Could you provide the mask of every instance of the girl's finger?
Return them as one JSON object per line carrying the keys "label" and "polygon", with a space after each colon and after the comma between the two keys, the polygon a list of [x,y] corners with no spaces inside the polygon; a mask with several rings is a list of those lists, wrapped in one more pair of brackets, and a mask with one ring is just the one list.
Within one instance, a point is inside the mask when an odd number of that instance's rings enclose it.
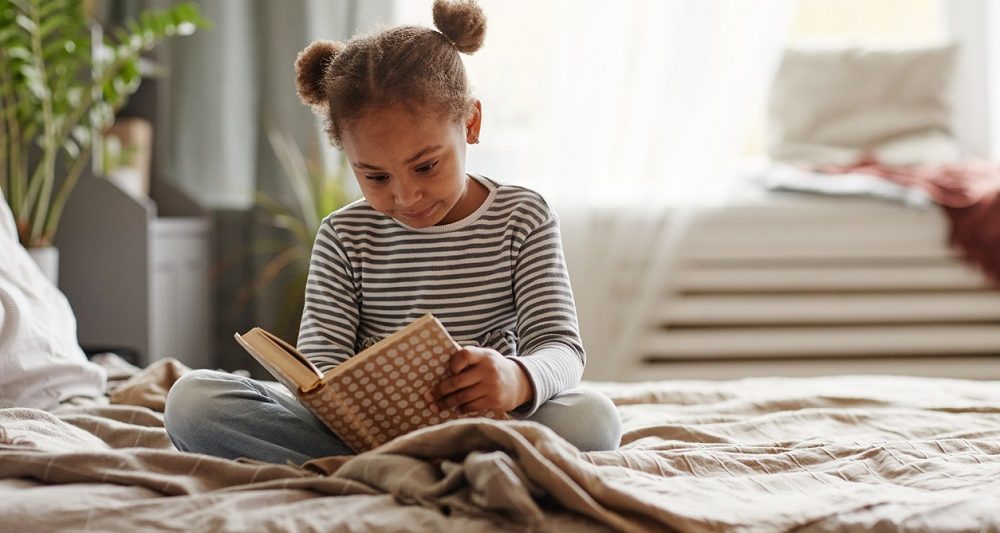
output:
{"label": "girl's finger", "polygon": [[457,408],[465,404],[484,398],[487,394],[483,387],[471,386],[458,391],[441,398],[436,402],[438,407],[443,410],[450,410],[448,409],[461,410]]}
{"label": "girl's finger", "polygon": [[450,374],[457,375],[470,366],[475,365],[482,361],[485,356],[482,352],[474,347],[464,347],[451,357],[448,367]]}
{"label": "girl's finger", "polygon": [[484,396],[480,398],[466,403],[459,406],[458,410],[462,412],[480,412],[489,410],[493,408],[491,403],[488,397]]}
{"label": "girl's finger", "polygon": [[474,367],[452,376],[443,379],[431,388],[430,392],[432,399],[439,399],[458,390],[474,385],[481,381],[481,377]]}

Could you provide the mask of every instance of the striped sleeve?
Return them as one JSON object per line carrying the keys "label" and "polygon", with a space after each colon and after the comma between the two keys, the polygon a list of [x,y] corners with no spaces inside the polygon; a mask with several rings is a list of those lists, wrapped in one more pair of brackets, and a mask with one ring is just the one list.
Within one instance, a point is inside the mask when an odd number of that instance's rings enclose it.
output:
{"label": "striped sleeve", "polygon": [[534,413],[538,407],[560,392],[576,387],[581,379],[586,358],[579,332],[574,301],[564,258],[556,215],[548,212],[540,225],[527,235],[516,255],[514,266],[514,300],[517,313],[517,327],[520,357],[512,358],[527,372],[534,391],[534,399],[515,410],[514,415],[526,417]]}
{"label": "striped sleeve", "polygon": [[298,349],[323,372],[353,356],[356,334],[359,323],[358,293],[355,286],[352,266],[331,224],[327,220],[321,227],[314,242],[306,286],[305,301],[297,345]]}

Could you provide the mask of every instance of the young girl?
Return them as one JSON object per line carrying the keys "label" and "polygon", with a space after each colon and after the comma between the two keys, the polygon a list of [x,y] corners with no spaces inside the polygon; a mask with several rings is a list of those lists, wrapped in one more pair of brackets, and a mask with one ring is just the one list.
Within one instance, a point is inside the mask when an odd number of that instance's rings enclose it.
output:
{"label": "young girl", "polygon": [[[495,409],[545,425],[582,450],[616,449],[622,428],[616,407],[603,394],[578,387],[585,361],[555,213],[537,193],[464,172],[466,144],[478,144],[483,105],[472,97],[459,52],[472,53],[483,44],[486,18],[475,2],[436,0],[432,11],[438,31],[414,26],[397,27],[344,44],[317,40],[299,55],[296,64],[299,97],[324,118],[331,143],[344,149],[365,197],[327,216],[318,232],[312,255],[298,348],[324,372],[424,314],[433,312],[463,347],[450,361],[449,375],[426,395],[432,409],[468,411]],[[316,457],[352,453],[348,447],[288,393],[236,375],[200,370],[184,375],[169,391],[164,424],[177,448],[230,458],[243,457],[275,462],[302,462]]]}

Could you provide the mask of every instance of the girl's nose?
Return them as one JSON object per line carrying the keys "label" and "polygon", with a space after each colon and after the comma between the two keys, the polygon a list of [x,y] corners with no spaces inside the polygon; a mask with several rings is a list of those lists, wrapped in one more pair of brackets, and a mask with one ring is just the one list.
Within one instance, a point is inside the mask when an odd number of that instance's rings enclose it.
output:
{"label": "girl's nose", "polygon": [[400,183],[396,191],[395,198],[396,204],[401,207],[410,207],[416,204],[422,197],[422,193],[417,185],[406,183]]}

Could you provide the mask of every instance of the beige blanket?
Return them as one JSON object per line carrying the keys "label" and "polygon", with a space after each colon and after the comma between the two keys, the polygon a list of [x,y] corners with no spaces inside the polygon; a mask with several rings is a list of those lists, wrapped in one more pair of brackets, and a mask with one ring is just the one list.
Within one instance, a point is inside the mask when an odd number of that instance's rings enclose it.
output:
{"label": "beige blanket", "polygon": [[[0,409],[0,516],[4,525],[23,524],[37,529],[158,530],[353,530],[384,529],[478,531],[513,530],[593,531],[610,529],[634,531],[818,531],[903,528],[915,531],[980,531],[1000,528],[1000,383],[896,377],[852,376],[803,379],[754,379],[730,382],[589,383],[608,394],[620,407],[626,431],[620,451],[581,453],[544,427],[530,422],[461,420],[415,432],[361,456],[318,459],[302,467],[230,461],[174,451],[162,430],[161,415],[151,408],[120,405],[70,407],[54,414],[28,409]],[[178,370],[153,367],[133,379],[163,386]]]}

